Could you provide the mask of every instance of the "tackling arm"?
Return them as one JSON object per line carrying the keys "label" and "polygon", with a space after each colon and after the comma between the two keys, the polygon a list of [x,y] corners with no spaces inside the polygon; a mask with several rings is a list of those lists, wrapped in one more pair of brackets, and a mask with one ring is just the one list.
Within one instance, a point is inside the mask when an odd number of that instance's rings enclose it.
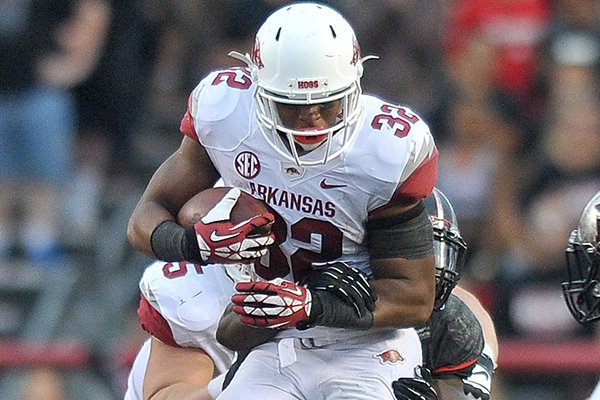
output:
{"label": "tackling arm", "polygon": [[477,318],[482,328],[484,338],[485,346],[476,365],[471,374],[463,380],[464,388],[465,392],[469,393],[474,397],[483,400],[489,400],[490,398],[493,375],[497,365],[498,353],[498,342],[493,321],[488,313],[476,297],[471,293],[458,286],[454,288],[453,293],[465,303]]}
{"label": "tackling arm", "polygon": [[450,379],[432,379],[432,386],[436,391],[438,396],[438,400],[467,400],[468,396],[464,392],[462,379],[458,378],[452,378]]}
{"label": "tackling arm", "polygon": [[212,400],[207,390],[207,386],[214,374],[214,365],[212,360],[202,349],[176,347],[165,344],[152,336],[151,343],[151,349],[144,380],[143,391],[144,400],[165,400],[169,399],[190,400]]}
{"label": "tackling arm", "polygon": [[458,286],[453,289],[453,293],[463,301],[476,316],[482,326],[485,344],[490,348],[490,355],[493,361],[494,369],[496,369],[498,357],[498,340],[493,320],[487,311],[483,306],[477,297],[460,286]]}
{"label": "tackling arm", "polygon": [[225,310],[220,320],[216,334],[217,341],[231,350],[238,352],[248,350],[268,341],[275,337],[278,332],[276,329],[261,328],[241,323],[240,316],[232,311],[234,304],[229,304]]}

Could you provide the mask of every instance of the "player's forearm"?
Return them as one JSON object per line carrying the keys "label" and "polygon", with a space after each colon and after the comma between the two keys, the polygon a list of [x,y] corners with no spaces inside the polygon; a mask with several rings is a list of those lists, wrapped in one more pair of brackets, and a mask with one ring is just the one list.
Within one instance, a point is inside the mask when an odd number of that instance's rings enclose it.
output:
{"label": "player's forearm", "polygon": [[240,320],[240,316],[231,310],[233,306],[232,304],[227,307],[221,318],[216,334],[217,341],[231,350],[239,352],[251,349],[272,339],[278,333],[278,329],[259,328],[243,324]]}
{"label": "player's forearm", "polygon": [[219,177],[205,151],[199,143],[185,137],[178,150],[174,153],[157,169],[133,212],[128,224],[127,235],[128,240],[133,247],[151,257],[155,258],[151,244],[151,237],[154,230],[162,221],[175,219],[180,208],[192,197],[197,193],[212,186]]}
{"label": "player's forearm", "polygon": [[464,400],[468,399],[464,392],[462,380],[458,378],[451,379],[432,379],[432,386],[436,391],[438,396],[438,400]]}
{"label": "player's forearm", "polygon": [[185,383],[178,383],[164,388],[153,394],[148,396],[144,396],[144,400],[212,400],[214,399],[210,396],[206,387],[199,387]]}
{"label": "player's forearm", "polygon": [[155,228],[162,222],[166,220],[174,220],[173,216],[163,208],[153,203],[146,202],[138,204],[130,219],[127,229],[127,238],[132,247],[152,258],[156,258],[151,245],[151,235]]}
{"label": "player's forearm", "polygon": [[391,258],[370,260],[374,275],[374,279],[369,282],[377,294],[378,298],[374,314],[374,326],[389,326],[404,328],[423,324],[428,320],[432,312],[435,295],[435,265],[433,256],[414,259]]}
{"label": "player's forearm", "polygon": [[483,330],[483,333],[486,345],[489,346],[491,352],[490,356],[494,362],[495,367],[498,359],[498,340],[493,320],[487,311],[483,306],[477,297],[465,289],[459,286],[454,288],[453,293],[461,299],[476,316],[480,323]]}
{"label": "player's forearm", "polygon": [[375,308],[373,326],[379,327],[390,326],[401,328],[413,327],[425,323],[429,318],[433,309],[434,292],[433,287],[424,282],[414,282],[409,280],[399,279],[380,279],[376,280],[372,280],[371,284],[378,296],[378,300]]}

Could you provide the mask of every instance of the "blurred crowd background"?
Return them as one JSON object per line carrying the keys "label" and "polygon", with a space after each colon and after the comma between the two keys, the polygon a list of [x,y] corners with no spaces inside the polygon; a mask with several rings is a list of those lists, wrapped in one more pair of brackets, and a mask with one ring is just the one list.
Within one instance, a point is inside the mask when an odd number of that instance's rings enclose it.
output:
{"label": "blurred crowd background", "polygon": [[[0,398],[24,400],[121,399],[129,366],[144,336],[137,323],[138,279],[149,260],[129,247],[125,238],[126,221],[153,171],[180,144],[179,122],[186,108],[187,96],[205,72],[238,62],[226,56],[229,50],[250,51],[254,33],[267,14],[288,1],[275,0],[3,0],[0,5]],[[595,341],[595,330],[577,325],[568,314],[559,285],[564,278],[565,242],[587,200],[600,188],[600,2],[591,0],[333,0],[325,2],[343,12],[355,28],[363,55],[376,54],[381,59],[366,63],[362,90],[413,108],[430,124],[440,151],[438,186],[453,202],[469,252],[461,283],[475,292],[494,318],[501,341],[543,343],[539,350],[552,365],[502,367],[502,342],[493,399],[582,399],[590,393],[600,372],[600,359],[590,362],[590,353],[572,355],[569,344]],[[561,360],[581,358],[583,367],[570,363],[561,369]]]}

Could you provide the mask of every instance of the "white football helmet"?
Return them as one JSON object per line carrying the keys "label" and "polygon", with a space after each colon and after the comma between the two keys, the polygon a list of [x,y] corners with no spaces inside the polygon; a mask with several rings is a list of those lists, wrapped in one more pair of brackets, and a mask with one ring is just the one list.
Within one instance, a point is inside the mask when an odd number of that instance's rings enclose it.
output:
{"label": "white football helmet", "polygon": [[436,291],[434,307],[437,310],[443,309],[447,300],[460,278],[460,272],[464,263],[467,246],[459,231],[456,215],[450,202],[446,196],[438,189],[434,188],[432,193],[425,201],[425,207],[433,227],[434,235],[434,247],[436,274]]}
{"label": "white football helmet", "polygon": [[592,198],[583,209],[577,229],[573,230],[569,237],[566,252],[566,259],[568,274],[568,280],[562,283],[564,298],[571,313],[576,320],[581,323],[586,323],[600,319],[600,190]]}
{"label": "white football helmet", "polygon": [[[268,143],[283,157],[300,165],[315,165],[324,163],[342,153],[350,142],[360,115],[359,97],[361,92],[360,79],[363,73],[363,61],[368,58],[361,59],[359,46],[352,27],[338,12],[322,4],[308,3],[297,3],[280,8],[268,17],[257,33],[251,55],[244,56],[233,51],[230,55],[243,60],[249,65],[256,84],[257,115],[261,129]],[[284,126],[278,113],[276,103],[295,105],[320,104],[342,99],[342,110],[331,128],[316,130],[297,130]],[[306,157],[298,152],[309,151],[325,145],[324,155]]]}

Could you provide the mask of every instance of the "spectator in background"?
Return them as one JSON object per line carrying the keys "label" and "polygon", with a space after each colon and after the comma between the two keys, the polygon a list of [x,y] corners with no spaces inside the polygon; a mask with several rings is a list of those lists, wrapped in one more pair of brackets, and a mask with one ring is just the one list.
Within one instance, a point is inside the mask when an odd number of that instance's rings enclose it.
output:
{"label": "spectator in background", "polygon": [[437,119],[446,97],[448,79],[441,51],[442,35],[448,11],[444,1],[436,0],[385,0],[366,7],[363,1],[352,0],[334,2],[347,14],[349,19],[356,27],[357,37],[361,38],[362,53],[378,55],[381,61],[374,61],[370,64],[365,64],[368,72],[362,81],[363,90],[368,93],[378,93],[384,98],[401,98],[423,116],[431,124],[433,132],[438,132],[437,141],[442,134],[437,127]]}
{"label": "spectator in background", "polygon": [[151,74],[154,64],[157,39],[160,35],[160,27],[166,18],[166,7],[161,3],[150,4],[140,0],[106,0],[106,13],[102,17],[102,28],[106,33],[106,41],[97,64],[89,77],[75,88],[79,117],[79,132],[76,150],[76,178],[72,187],[71,202],[68,211],[71,233],[76,245],[84,245],[91,242],[96,231],[101,210],[105,202],[116,201],[129,190],[134,179],[135,165],[131,160],[132,136],[140,126],[148,101]]}
{"label": "spectator in background", "polygon": [[525,110],[525,114],[536,120],[539,116],[539,107],[535,82],[539,66],[539,47],[549,21],[551,10],[549,0],[457,0],[452,7],[446,34],[444,35],[446,56],[450,66],[462,58],[462,50],[469,42],[473,34],[482,35],[497,49],[498,57],[494,72],[494,82],[496,86],[514,96]]}
{"label": "spectator in background", "polygon": [[102,40],[102,32],[98,28],[96,17],[102,8],[101,0],[21,0],[0,2],[0,155],[0,252],[0,260],[9,258],[13,249],[22,250],[26,258],[32,262],[55,263],[62,258],[59,212],[64,186],[71,178],[71,156],[76,120],[76,113],[71,88],[84,79],[94,67]]}
{"label": "spectator in background", "polygon": [[554,5],[554,12],[542,44],[542,63],[538,78],[545,101],[552,95],[548,91],[552,85],[552,73],[557,61],[562,64],[572,64],[587,65],[598,71],[600,55],[600,3],[594,0],[555,0]]}
{"label": "spectator in background", "polygon": [[592,63],[597,64],[599,52],[598,43],[600,39],[600,4],[593,0],[555,0],[553,14],[544,38],[542,42],[543,48],[542,54],[544,63],[551,66],[556,58],[571,52],[570,54],[578,54],[580,63]]}
{"label": "spectator in background", "polygon": [[494,84],[494,67],[497,55],[495,46],[483,35],[473,34],[463,48],[460,59],[455,60],[451,74],[453,96],[447,98],[448,102],[441,120],[445,131],[445,138],[440,144],[440,167],[437,186],[456,200],[455,210],[462,223],[463,236],[470,244],[469,260],[463,275],[466,281],[475,279],[480,281],[492,279],[495,268],[489,254],[497,250],[501,243],[495,235],[481,235],[481,226],[494,218],[505,192],[503,181],[511,182],[518,174],[511,167],[520,154],[530,132],[514,97]]}
{"label": "spectator in background", "polygon": [[[499,273],[496,294],[498,301],[493,311],[499,334],[521,338],[552,341],[569,340],[592,334],[591,328],[579,326],[571,318],[562,301],[560,289],[555,283],[563,277],[564,261],[564,239],[577,223],[580,211],[600,187],[600,107],[595,63],[584,62],[592,52],[584,47],[571,47],[569,52],[553,59],[549,71],[549,95],[539,148],[521,163],[528,168],[517,182],[513,203],[503,217],[512,220],[499,228],[507,244]],[[529,398],[551,398],[558,389],[569,388],[569,384],[554,377],[554,383],[540,381],[541,394],[529,394]],[[577,398],[576,392],[566,392],[567,398]]]}
{"label": "spectator in background", "polygon": [[67,240],[76,247],[92,244],[103,207],[120,200],[123,194],[131,190],[146,164],[132,162],[130,151],[134,148],[135,134],[143,130],[146,138],[154,134],[152,142],[165,143],[159,134],[163,128],[178,124],[182,110],[177,104],[184,104],[192,88],[196,86],[198,77],[217,67],[223,62],[222,48],[240,48],[250,50],[254,33],[263,18],[286,0],[222,1],[217,8],[209,0],[190,2],[183,1],[106,0],[109,12],[105,27],[108,32],[107,41],[98,64],[89,78],[76,88],[77,101],[80,118],[76,157],[77,174],[70,190],[70,201],[66,208],[71,235]]}
{"label": "spectator in background", "polygon": [[21,394],[18,400],[66,400],[68,399],[63,378],[60,370],[49,367],[39,366],[41,367],[33,368],[27,372],[27,384],[25,389]]}
{"label": "spectator in background", "polygon": [[[516,183],[515,202],[512,213],[505,216],[516,220],[513,226],[525,232],[540,229],[527,236],[534,238],[542,238],[543,242],[535,246],[535,241],[525,244],[517,238],[514,231],[504,231],[503,236],[513,238],[509,242],[512,255],[520,261],[515,263],[516,268],[505,269],[507,276],[512,274],[521,275],[542,266],[546,271],[559,269],[563,260],[560,243],[569,228],[565,224],[575,225],[577,214],[569,215],[569,210],[578,211],[577,204],[582,208],[586,200],[594,194],[600,184],[600,118],[599,83],[596,72],[600,56],[598,42],[591,41],[554,52],[548,68],[549,87],[542,133],[537,151],[524,158],[526,171]],[[553,238],[557,241],[556,247],[549,247],[547,242]],[[552,248],[559,249],[552,252]]]}
{"label": "spectator in background", "polygon": [[214,7],[214,3],[209,0],[200,0],[192,2],[184,0],[168,1],[167,15],[168,19],[164,20],[163,31],[159,39],[155,67],[152,79],[155,92],[153,109],[168,125],[169,130],[173,124],[179,124],[181,109],[178,105],[184,104],[191,90],[197,85],[199,77],[203,76],[212,70],[231,64],[231,58],[226,55],[233,48],[238,48],[249,52],[253,44],[253,35],[264,18],[278,7],[290,1],[284,0],[221,0],[218,7]]}

